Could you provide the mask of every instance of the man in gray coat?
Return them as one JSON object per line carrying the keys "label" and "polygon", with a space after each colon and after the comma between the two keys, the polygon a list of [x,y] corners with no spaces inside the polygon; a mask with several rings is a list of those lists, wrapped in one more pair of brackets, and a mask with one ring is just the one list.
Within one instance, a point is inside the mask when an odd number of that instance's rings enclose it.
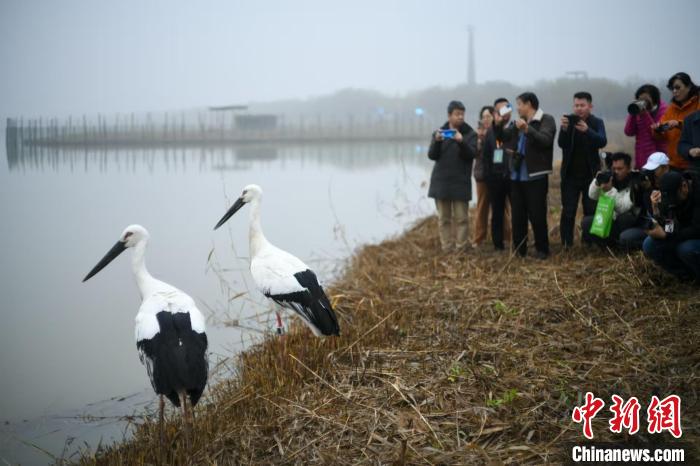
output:
{"label": "man in gray coat", "polygon": [[477,147],[477,134],[464,120],[465,107],[460,101],[451,101],[447,107],[448,121],[439,129],[433,133],[428,156],[435,164],[432,172],[428,196],[435,199],[439,220],[439,234],[443,252],[449,252],[455,249],[460,252],[466,251],[469,246],[469,232],[468,211],[471,198],[471,170]]}

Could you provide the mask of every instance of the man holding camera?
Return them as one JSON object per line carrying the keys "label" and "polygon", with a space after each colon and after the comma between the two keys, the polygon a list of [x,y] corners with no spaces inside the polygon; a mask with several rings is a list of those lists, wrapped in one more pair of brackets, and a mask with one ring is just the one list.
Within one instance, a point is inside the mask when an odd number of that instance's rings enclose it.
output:
{"label": "man holding camera", "polygon": [[666,154],[662,152],[655,152],[649,156],[646,163],[642,168],[639,178],[639,183],[636,184],[631,192],[632,199],[640,211],[637,223],[632,227],[621,232],[618,241],[621,248],[628,252],[642,249],[643,243],[647,236],[647,231],[648,220],[653,214],[651,199],[653,192],[659,189],[659,181],[664,174],[670,171],[670,160]]}
{"label": "man holding camera", "polygon": [[[447,107],[448,121],[439,129],[434,132],[428,153],[428,157],[435,162],[432,172],[428,196],[435,199],[439,221],[439,235],[443,252],[451,252],[456,248],[458,252],[465,252],[469,245],[468,226],[468,211],[471,198],[471,171],[477,148],[477,133],[464,121],[465,107],[460,101],[451,101]],[[453,236],[453,223],[455,231]]]}
{"label": "man holding camera", "polygon": [[511,181],[512,230],[512,241],[515,249],[522,258],[527,255],[528,220],[532,226],[535,238],[536,255],[537,259],[546,259],[549,255],[549,245],[547,221],[547,207],[548,175],[552,172],[553,146],[556,129],[556,124],[552,116],[543,112],[539,107],[539,100],[533,92],[525,92],[517,97],[516,102],[519,117],[513,125],[507,126],[496,124],[495,129],[496,138],[505,142],[516,141],[517,151],[512,151],[510,177]]}
{"label": "man holding camera", "polygon": [[700,284],[700,178],[696,174],[688,172],[682,174],[673,170],[662,176],[659,182],[659,190],[653,192],[651,198],[655,215],[649,222],[647,232],[648,236],[643,245],[644,254],[662,268],[683,281],[694,280],[696,284]]}
{"label": "man holding camera", "polygon": [[592,216],[595,211],[595,203],[588,195],[588,189],[594,176],[600,169],[600,163],[599,150],[607,144],[604,122],[590,113],[593,107],[591,94],[587,92],[577,92],[573,98],[573,114],[561,116],[561,126],[557,144],[563,151],[563,156],[561,168],[561,192],[562,210],[560,222],[560,232],[562,244],[565,248],[573,247],[575,221],[579,200],[581,198],[584,216]]}
{"label": "man holding camera", "polygon": [[591,234],[590,232],[594,217],[593,215],[584,217],[582,221],[582,239],[585,244],[597,243],[602,246],[615,246],[622,233],[638,224],[639,215],[641,208],[634,203],[633,192],[638,189],[639,179],[639,173],[631,169],[632,160],[631,155],[624,153],[616,153],[611,156],[612,164],[612,171],[599,172],[589,186],[588,195],[592,200],[597,201],[602,193],[614,199],[614,209],[613,222],[609,236],[605,238],[600,238]]}

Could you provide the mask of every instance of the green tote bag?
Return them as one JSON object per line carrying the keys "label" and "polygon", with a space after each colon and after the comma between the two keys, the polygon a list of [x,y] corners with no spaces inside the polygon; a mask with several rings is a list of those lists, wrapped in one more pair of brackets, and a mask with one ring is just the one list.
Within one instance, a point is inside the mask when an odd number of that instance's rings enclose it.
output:
{"label": "green tote bag", "polygon": [[614,209],[615,203],[614,198],[603,194],[601,194],[596,205],[596,209],[590,231],[591,234],[603,238],[607,238],[609,237],[613,221]]}

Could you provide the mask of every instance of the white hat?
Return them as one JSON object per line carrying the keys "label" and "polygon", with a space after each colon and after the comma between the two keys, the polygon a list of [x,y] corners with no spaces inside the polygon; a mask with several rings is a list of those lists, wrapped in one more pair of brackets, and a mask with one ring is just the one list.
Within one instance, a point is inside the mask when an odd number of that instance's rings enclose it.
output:
{"label": "white hat", "polygon": [[642,168],[642,169],[651,171],[656,170],[659,166],[668,165],[669,163],[669,159],[665,153],[661,152],[656,152],[651,154],[648,159],[646,163]]}

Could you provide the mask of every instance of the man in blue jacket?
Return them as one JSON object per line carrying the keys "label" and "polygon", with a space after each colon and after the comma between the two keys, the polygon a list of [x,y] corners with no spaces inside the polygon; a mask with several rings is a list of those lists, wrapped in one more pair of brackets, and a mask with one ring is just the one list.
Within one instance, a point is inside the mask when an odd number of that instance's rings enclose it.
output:
{"label": "man in blue jacket", "polygon": [[574,238],[575,219],[579,201],[581,199],[584,216],[593,216],[595,211],[595,202],[588,196],[588,189],[594,177],[601,167],[599,150],[607,144],[605,128],[602,120],[591,114],[593,107],[591,94],[587,92],[579,92],[574,95],[573,102],[573,114],[562,116],[558,144],[563,151],[563,156],[561,168],[561,193],[562,209],[560,221],[560,233],[562,245],[566,248],[573,246]]}

